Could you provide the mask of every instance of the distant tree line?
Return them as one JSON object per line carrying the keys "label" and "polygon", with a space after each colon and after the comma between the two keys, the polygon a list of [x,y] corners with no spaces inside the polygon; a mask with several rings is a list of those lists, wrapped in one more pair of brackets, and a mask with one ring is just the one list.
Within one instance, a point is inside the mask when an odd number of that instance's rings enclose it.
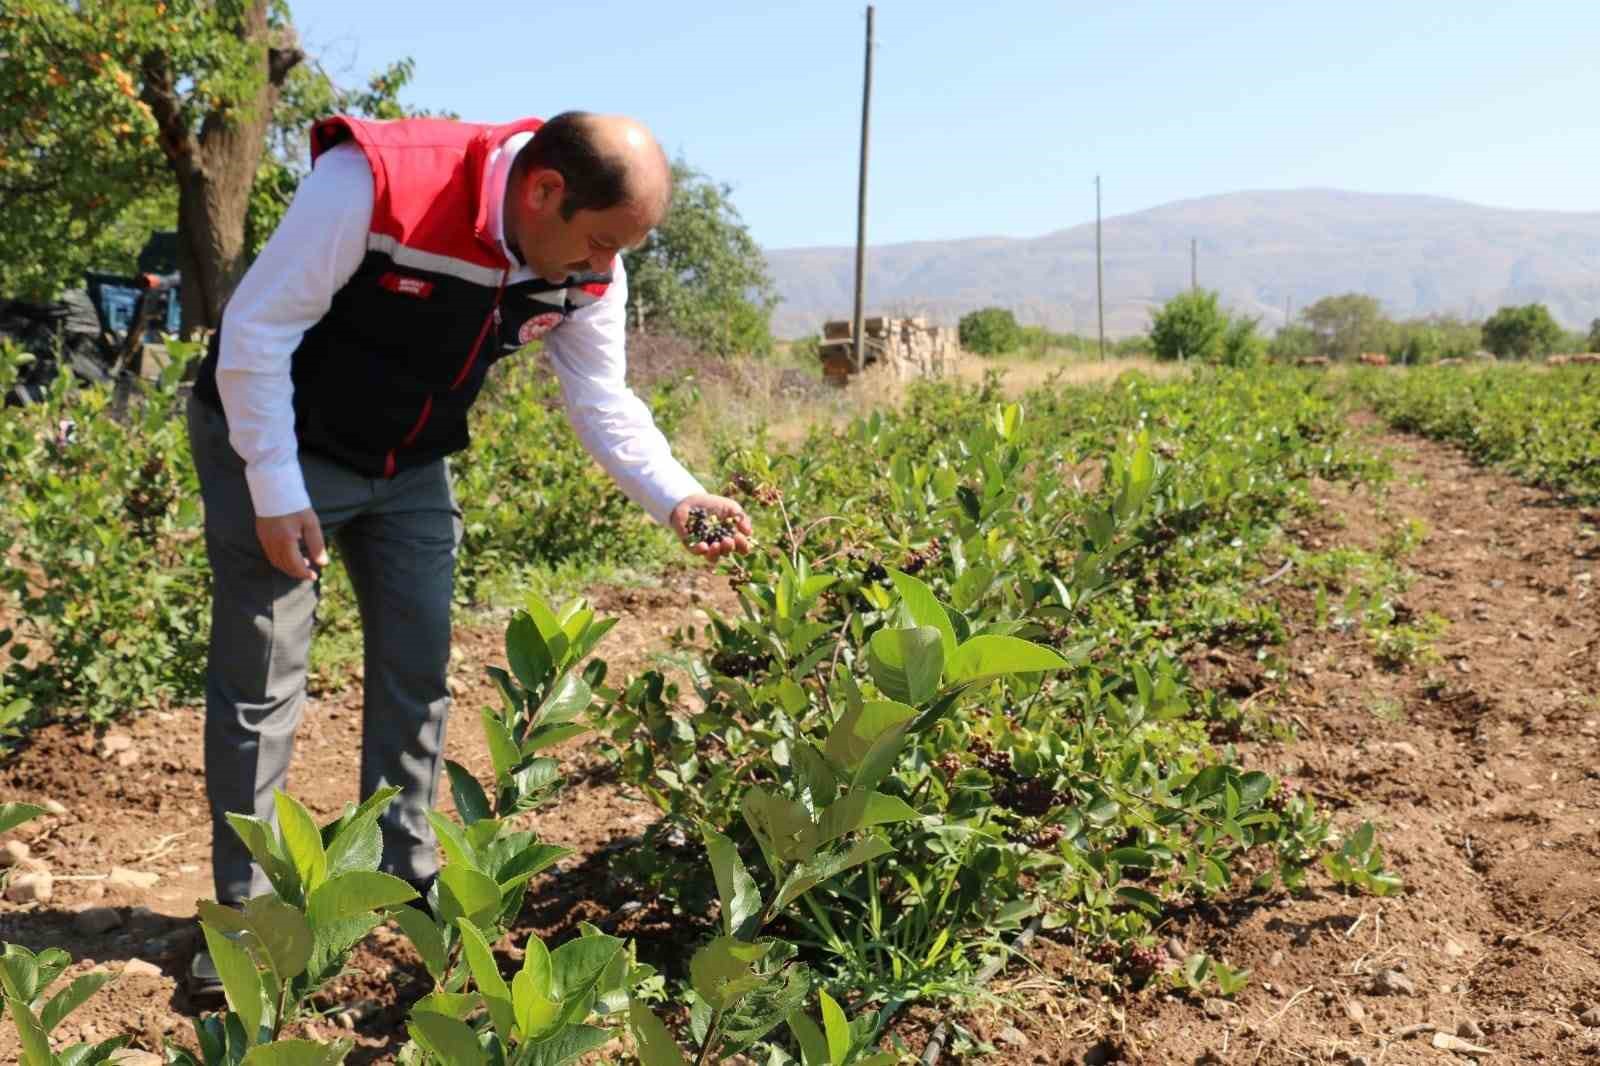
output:
{"label": "distant tree line", "polygon": [[1555,352],[1600,351],[1600,319],[1595,319],[1587,332],[1564,330],[1542,303],[1503,307],[1481,322],[1450,315],[1435,315],[1399,320],[1388,318],[1377,299],[1356,292],[1326,297],[1304,308],[1295,319],[1268,340],[1257,333],[1259,319],[1225,311],[1216,292],[1203,290],[1176,295],[1152,316],[1150,351],[1160,359],[1191,359],[1245,366],[1263,357],[1284,361],[1315,357],[1352,361],[1365,352],[1385,353],[1391,362],[1411,365],[1465,357],[1484,349],[1501,358],[1535,358]]}

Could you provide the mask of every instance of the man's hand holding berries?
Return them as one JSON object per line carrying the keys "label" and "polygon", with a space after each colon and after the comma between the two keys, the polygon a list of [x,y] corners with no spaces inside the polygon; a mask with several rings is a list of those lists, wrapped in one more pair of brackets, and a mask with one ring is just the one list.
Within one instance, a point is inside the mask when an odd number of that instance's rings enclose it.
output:
{"label": "man's hand holding berries", "polygon": [[724,555],[736,552],[740,554],[748,553],[753,547],[753,527],[749,517],[739,503],[726,497],[706,494],[688,496],[677,504],[670,517],[671,526],[692,553],[703,556],[713,562]]}

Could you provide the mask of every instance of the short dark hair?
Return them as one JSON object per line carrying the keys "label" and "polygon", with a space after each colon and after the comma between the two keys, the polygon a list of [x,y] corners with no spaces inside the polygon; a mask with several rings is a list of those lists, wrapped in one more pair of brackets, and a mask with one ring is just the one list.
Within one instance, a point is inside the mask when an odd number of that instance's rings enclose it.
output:
{"label": "short dark hair", "polygon": [[536,169],[551,169],[561,174],[565,184],[560,210],[563,219],[569,220],[580,210],[608,210],[626,202],[630,191],[626,166],[621,158],[601,152],[592,131],[591,113],[568,110],[547,120],[519,152],[513,166],[518,178]]}

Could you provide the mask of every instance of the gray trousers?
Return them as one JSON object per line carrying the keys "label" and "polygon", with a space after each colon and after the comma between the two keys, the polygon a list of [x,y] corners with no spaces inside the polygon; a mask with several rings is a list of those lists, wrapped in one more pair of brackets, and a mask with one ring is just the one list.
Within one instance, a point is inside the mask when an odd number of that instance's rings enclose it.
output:
{"label": "gray trousers", "polygon": [[[453,572],[462,526],[444,459],[387,479],[370,479],[328,459],[302,452],[300,459],[307,489],[331,552],[341,557],[356,592],[364,636],[364,710],[359,789],[363,798],[386,784],[402,788],[382,819],[384,871],[412,880],[430,877],[438,868],[435,838],[425,816],[436,796],[449,703],[447,685]],[[206,545],[213,576],[213,617],[206,678],[205,770],[212,821],[215,889],[220,901],[240,901],[270,888],[224,816],[230,811],[274,818],[274,790],[285,786],[295,731],[304,709],[307,664],[319,583],[293,579],[270,565],[257,539],[243,462],[230,445],[223,415],[196,397],[189,400],[188,426],[204,504]]]}

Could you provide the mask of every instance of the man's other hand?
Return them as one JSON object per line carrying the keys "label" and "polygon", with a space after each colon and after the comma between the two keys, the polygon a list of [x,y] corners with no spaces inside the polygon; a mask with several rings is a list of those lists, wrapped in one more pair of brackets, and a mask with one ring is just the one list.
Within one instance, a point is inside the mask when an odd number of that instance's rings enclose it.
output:
{"label": "man's other hand", "polygon": [[[729,498],[707,494],[697,494],[685,498],[678,503],[670,515],[670,526],[692,553],[703,556],[712,563],[724,555],[736,552],[740,554],[748,553],[753,547],[751,520],[740,504]],[[690,510],[702,509],[714,518],[720,517],[733,526],[733,534],[713,541],[693,541],[689,529]]]}
{"label": "man's other hand", "polygon": [[315,579],[321,569],[329,562],[319,521],[314,510],[310,508],[290,514],[256,519],[256,529],[261,546],[272,565],[289,576],[301,580]]}

